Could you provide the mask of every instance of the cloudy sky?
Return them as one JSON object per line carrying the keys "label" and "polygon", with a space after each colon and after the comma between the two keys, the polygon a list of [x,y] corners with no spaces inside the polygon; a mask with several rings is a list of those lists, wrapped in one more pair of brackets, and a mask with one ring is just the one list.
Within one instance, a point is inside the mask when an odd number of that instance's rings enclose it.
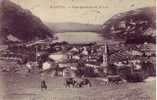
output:
{"label": "cloudy sky", "polygon": [[46,22],[75,22],[84,23],[97,24],[101,24],[105,22],[108,19],[115,14],[133,9],[144,7],[155,6],[155,0],[11,0],[14,2],[18,4],[24,8],[32,11],[32,13],[41,18],[41,20],[45,21]]}

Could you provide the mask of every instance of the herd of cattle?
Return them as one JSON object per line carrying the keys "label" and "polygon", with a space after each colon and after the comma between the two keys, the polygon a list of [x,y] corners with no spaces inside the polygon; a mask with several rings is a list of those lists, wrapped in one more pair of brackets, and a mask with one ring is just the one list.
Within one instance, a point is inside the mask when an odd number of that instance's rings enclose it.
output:
{"label": "herd of cattle", "polygon": [[[82,88],[88,86],[88,87],[92,87],[93,86],[91,80],[87,78],[74,78],[70,77],[72,78],[68,77],[70,78],[64,78],[64,87],[67,88]],[[123,78],[122,78],[118,75],[114,75],[116,76],[107,76],[109,77],[105,78],[104,83],[106,85],[117,85],[123,83],[124,83],[125,79],[124,81]],[[47,85],[45,80],[41,81],[41,90],[45,90],[43,89],[47,90]]]}
{"label": "herd of cattle", "polygon": [[[80,88],[85,86],[92,87],[92,83],[89,79],[85,78],[65,78],[64,82],[64,86],[67,88],[73,87]],[[107,77],[103,80],[105,85],[107,85],[112,84],[117,85],[126,81],[121,77],[119,76],[121,75],[115,75],[113,76],[109,76]]]}

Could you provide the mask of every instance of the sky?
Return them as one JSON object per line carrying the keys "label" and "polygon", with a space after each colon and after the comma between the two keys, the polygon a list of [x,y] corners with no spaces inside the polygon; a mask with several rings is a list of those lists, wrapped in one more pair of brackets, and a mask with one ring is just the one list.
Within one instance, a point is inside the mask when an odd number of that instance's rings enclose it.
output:
{"label": "sky", "polygon": [[12,1],[19,5],[23,8],[28,9],[35,15],[39,17],[42,21],[47,22],[59,23],[70,22],[96,24],[102,24],[111,17],[116,14],[127,11],[133,9],[145,7],[155,6],[155,0],[10,0]]}

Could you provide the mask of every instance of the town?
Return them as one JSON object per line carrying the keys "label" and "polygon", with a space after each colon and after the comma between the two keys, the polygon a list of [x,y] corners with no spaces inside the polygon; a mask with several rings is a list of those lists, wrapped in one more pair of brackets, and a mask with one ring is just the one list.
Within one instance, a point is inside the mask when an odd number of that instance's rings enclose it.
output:
{"label": "town", "polygon": [[[64,41],[60,42],[50,41],[45,41],[41,40],[41,41],[34,42],[20,45],[16,44],[9,47],[1,52],[1,60],[7,60],[11,59],[12,61],[16,62],[20,65],[13,68],[12,67],[14,66],[5,66],[0,70],[3,71],[13,71],[18,72],[23,71],[24,68],[27,74],[31,72],[41,71],[41,69],[43,69],[43,73],[47,73],[47,72],[52,76],[59,75],[57,76],[62,76],[65,69],[71,69],[74,74],[75,75],[81,77],[81,76],[90,77],[104,77],[108,75],[120,75],[124,77],[127,81],[143,81],[143,79],[149,76],[155,75],[155,69],[154,67],[155,63],[154,58],[155,60],[155,49],[152,43],[146,43],[142,45],[130,45],[123,43],[111,44],[103,43],[99,43],[75,44],[70,44]],[[51,67],[46,68],[42,68],[42,64],[45,62],[51,63]],[[139,76],[141,78],[136,79],[135,80],[133,75],[136,74],[140,74],[135,76]],[[26,66],[28,65],[29,63],[31,67]],[[130,78],[133,77],[133,79]],[[23,67],[20,66],[22,65]]]}

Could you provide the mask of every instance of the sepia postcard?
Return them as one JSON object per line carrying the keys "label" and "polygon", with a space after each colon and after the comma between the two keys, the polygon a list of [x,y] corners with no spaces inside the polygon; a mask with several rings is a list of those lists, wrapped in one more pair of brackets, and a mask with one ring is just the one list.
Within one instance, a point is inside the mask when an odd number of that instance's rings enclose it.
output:
{"label": "sepia postcard", "polygon": [[0,100],[155,100],[156,98],[156,0],[0,0]]}

